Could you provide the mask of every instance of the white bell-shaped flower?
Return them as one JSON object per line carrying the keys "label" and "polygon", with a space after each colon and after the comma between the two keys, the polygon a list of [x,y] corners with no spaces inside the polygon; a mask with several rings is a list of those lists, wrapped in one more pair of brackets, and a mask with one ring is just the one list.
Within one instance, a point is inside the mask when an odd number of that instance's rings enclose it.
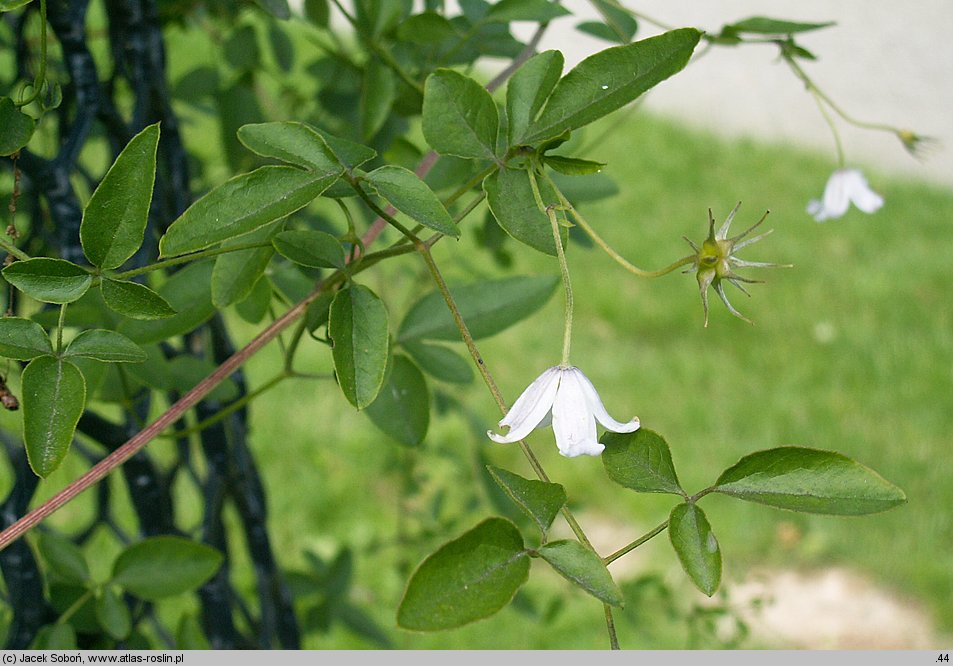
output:
{"label": "white bell-shaped flower", "polygon": [[807,207],[807,212],[814,217],[815,221],[820,222],[841,217],[846,213],[851,203],[860,210],[869,214],[874,213],[883,205],[884,201],[882,197],[871,189],[866,179],[859,170],[843,168],[834,171],[828,180],[821,200],[811,200]]}
{"label": "white bell-shaped flower", "polygon": [[605,447],[596,440],[596,419],[608,430],[619,433],[633,432],[640,427],[639,418],[634,418],[626,423],[619,422],[610,417],[590,380],[576,367],[555,366],[548,369],[529,385],[516,401],[506,416],[499,423],[499,427],[510,427],[506,435],[500,435],[488,430],[489,438],[498,443],[509,443],[524,439],[534,428],[552,425],[558,449],[563,456],[600,455]]}

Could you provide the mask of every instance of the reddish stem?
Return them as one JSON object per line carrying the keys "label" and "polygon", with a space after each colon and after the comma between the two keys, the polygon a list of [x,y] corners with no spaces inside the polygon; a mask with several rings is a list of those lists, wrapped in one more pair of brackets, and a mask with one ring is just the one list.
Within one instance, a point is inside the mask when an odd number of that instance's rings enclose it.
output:
{"label": "reddish stem", "polygon": [[111,471],[133,456],[164,430],[180,418],[216,386],[232,374],[247,360],[303,314],[308,305],[325,289],[323,281],[304,299],[295,305],[258,335],[247,345],[235,353],[189,391],[153,422],[91,468],[61,491],[0,533],[0,551],[5,547],[88,488],[102,479]]}

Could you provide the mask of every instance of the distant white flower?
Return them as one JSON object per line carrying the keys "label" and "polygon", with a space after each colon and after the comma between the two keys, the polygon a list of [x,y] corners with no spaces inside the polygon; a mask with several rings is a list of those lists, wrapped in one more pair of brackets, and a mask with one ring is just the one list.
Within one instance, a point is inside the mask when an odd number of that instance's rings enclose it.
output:
{"label": "distant white flower", "polygon": [[871,189],[862,173],[856,169],[844,169],[835,170],[828,180],[821,200],[811,200],[807,207],[807,211],[818,222],[838,218],[844,215],[851,203],[863,212],[870,214],[878,210],[883,204],[883,198]]}
{"label": "distant white flower", "polygon": [[500,435],[488,430],[487,435],[494,441],[500,443],[509,443],[524,439],[534,428],[552,425],[558,449],[563,456],[574,457],[581,455],[600,455],[605,447],[596,440],[596,419],[608,430],[619,433],[634,432],[641,425],[637,417],[626,423],[617,422],[609,416],[595,388],[586,376],[576,367],[555,366],[548,369],[529,385],[516,401],[506,416],[499,422],[499,426],[511,428],[506,435]]}

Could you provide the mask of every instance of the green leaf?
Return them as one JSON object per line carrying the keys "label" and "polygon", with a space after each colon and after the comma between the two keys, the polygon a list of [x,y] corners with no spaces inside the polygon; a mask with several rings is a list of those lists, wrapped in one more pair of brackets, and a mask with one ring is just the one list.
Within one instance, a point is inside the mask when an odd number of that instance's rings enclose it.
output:
{"label": "green leaf", "polygon": [[389,67],[376,58],[372,58],[365,66],[363,82],[359,107],[359,115],[362,140],[368,141],[374,137],[387,120],[392,106],[397,96],[397,80],[395,75]]}
{"label": "green leaf", "polygon": [[615,483],[639,492],[671,493],[681,495],[685,494],[678,481],[668,445],[660,435],[648,429],[641,428],[631,433],[604,433],[599,441],[606,446],[601,457],[608,475]]}
{"label": "green leaf", "polygon": [[[547,302],[559,280],[556,276],[516,276],[506,278],[482,281],[451,289],[457,307],[473,338],[478,339],[495,334],[528,317],[538,310]],[[412,340],[437,339],[460,341],[460,333],[439,291],[433,291],[416,302],[410,309],[400,325],[398,341],[402,343]]]}
{"label": "green leaf", "polygon": [[714,487],[715,491],[746,500],[790,510],[812,513],[844,515],[860,515],[884,511],[907,501],[904,492],[869,468],[839,453],[815,449],[796,447],[782,447],[757,452],[744,457],[720,475]]}
{"label": "green leaf", "polygon": [[566,131],[582,127],[624,106],[652,87],[681,70],[686,64],[701,36],[697,29],[683,28],[623,46],[612,47],[588,57],[559,81],[540,115],[523,140],[527,143],[534,143],[555,137]]}
{"label": "green leaf", "polygon": [[458,538],[446,544],[424,560],[411,577],[398,610],[397,619],[398,625],[406,629],[422,631],[435,631],[458,627],[494,614],[507,605],[528,577],[530,565],[521,535],[513,524],[503,518],[489,518]]}
{"label": "green leaf", "polygon": [[242,125],[237,131],[238,140],[249,149],[261,156],[280,160],[307,170],[326,174],[343,172],[342,165],[324,139],[315,129],[303,123],[290,121],[284,121]]}
{"label": "green leaf", "polygon": [[310,303],[305,314],[305,324],[308,331],[312,333],[321,326],[327,324],[330,316],[330,306],[336,294],[333,292],[325,291]]}
{"label": "green leaf", "polygon": [[236,311],[242,319],[249,323],[256,324],[262,321],[262,320],[268,312],[272,296],[272,290],[270,282],[267,278],[263,276],[254,284],[250,292],[246,298],[236,304]]}
{"label": "green leaf", "polygon": [[304,0],[303,7],[305,15],[308,19],[318,27],[327,28],[329,24],[330,16],[330,9],[328,4],[328,0]]}
{"label": "green leaf", "polygon": [[[125,369],[127,375],[139,381],[144,385],[159,391],[172,391],[184,393],[193,388],[217,367],[210,359],[200,358],[190,355],[181,355],[167,359],[157,346],[153,345],[145,348],[147,360],[140,364],[132,365]],[[207,400],[227,403],[238,397],[238,389],[234,381],[229,379],[215,387],[207,396]]]}
{"label": "green leaf", "polygon": [[438,69],[428,77],[425,83],[422,117],[422,127],[425,139],[436,152],[465,158],[494,159],[495,154],[499,121],[497,108],[490,94],[474,80],[450,69]]}
{"label": "green leaf", "polygon": [[427,184],[414,173],[406,168],[394,165],[385,165],[367,174],[365,178],[379,193],[399,211],[409,216],[416,222],[446,235],[459,237],[460,232],[447,210]]}
{"label": "green leaf", "polygon": [[500,0],[487,11],[484,20],[490,22],[499,22],[506,23],[514,21],[529,21],[541,23],[548,22],[562,16],[570,15],[570,12],[556,2],[549,0]]}
{"label": "green leaf", "polygon": [[370,147],[341,138],[319,129],[318,132],[325,141],[339,162],[346,167],[347,172],[352,172],[358,167],[376,157],[377,152]]}
{"label": "green leaf", "polygon": [[[270,244],[261,247],[233,251],[216,257],[212,273],[211,291],[213,304],[218,308],[224,308],[247,297],[254,286],[264,273],[274,254],[274,249]],[[279,223],[263,227],[238,239],[224,242],[221,247],[226,248],[242,244],[259,242],[268,243],[281,227]]]}
{"label": "green leaf", "polygon": [[409,17],[398,26],[397,35],[400,40],[417,44],[434,45],[459,36],[451,21],[434,11],[425,11]]}
{"label": "green leaf", "polygon": [[407,446],[417,446],[425,439],[429,427],[430,405],[429,394],[424,376],[412,361],[401,355],[394,355],[390,371],[374,402],[366,407],[365,412],[377,427],[400,443]]}
{"label": "green leaf", "polygon": [[367,286],[353,285],[338,292],[331,305],[328,332],[333,343],[332,354],[338,381],[345,396],[351,404],[360,410],[371,404],[377,396],[383,382],[389,353],[387,311],[382,301]]}
{"label": "green leaf", "polygon": [[672,544],[684,569],[697,587],[708,596],[712,596],[720,584],[722,568],[721,555],[718,543],[703,511],[693,503],[684,503],[676,506],[670,514],[668,530]]}
{"label": "green leaf", "polygon": [[32,320],[16,317],[1,317],[0,322],[0,356],[18,360],[29,360],[42,355],[53,355],[53,349],[50,339],[44,328]]}
{"label": "green leaf", "polygon": [[544,163],[556,171],[566,175],[583,175],[599,173],[605,165],[605,163],[582,159],[557,155],[545,155],[543,158]]}
{"label": "green leaf", "polygon": [[30,3],[33,0],[0,0],[0,12],[5,12],[14,10],[26,5]]}
{"label": "green leaf", "polygon": [[206,321],[215,313],[216,309],[211,300],[211,275],[213,267],[212,262],[196,262],[173,274],[158,290],[159,296],[167,302],[177,314],[158,320],[124,320],[117,329],[135,342],[145,344],[167,339],[190,331]]}
{"label": "green leaf", "polygon": [[135,319],[150,320],[167,318],[176,314],[176,310],[161,296],[145,285],[130,281],[125,281],[103,278],[100,287],[104,302],[109,308],[123,316]]}
{"label": "green leaf", "polygon": [[[534,196],[529,174],[525,169],[501,168],[484,180],[483,187],[487,195],[487,203],[499,226],[513,238],[535,249],[555,257],[556,250],[551,223],[548,216],[539,207]],[[537,182],[543,203],[547,205],[560,202],[558,198],[546,181],[538,179]],[[568,234],[565,228],[561,227],[562,242],[565,247]],[[557,211],[557,216],[566,219],[563,211]]]}
{"label": "green leaf", "polygon": [[252,231],[269,223],[285,217],[307,205],[338,179],[340,172],[317,174],[286,166],[263,166],[251,172],[234,177],[212,190],[187,209],[169,228],[159,242],[160,256],[169,257],[189,253]]}
{"label": "green leaf", "polygon": [[33,642],[30,647],[34,650],[74,650],[77,646],[76,636],[75,631],[70,623],[57,623],[43,626],[38,632]]}
{"label": "green leaf", "polygon": [[545,560],[560,574],[574,584],[605,603],[620,608],[624,605],[624,597],[599,556],[589,548],[574,540],[561,540],[544,544],[538,550],[539,555]]}
{"label": "green leaf", "polygon": [[507,128],[510,145],[518,145],[529,127],[533,122],[560,78],[564,62],[563,56],[559,51],[549,50],[538,54],[527,60],[513,75],[507,85],[506,98]]}
{"label": "green leaf", "polygon": [[139,363],[146,360],[146,354],[136,343],[119,333],[111,330],[95,329],[84,331],[77,335],[69,344],[63,354],[63,358],[78,357],[89,358],[105,362]]}
{"label": "green leaf", "polygon": [[45,478],[58,468],[70,448],[76,426],[85,406],[85,380],[78,368],[70,362],[50,356],[41,356],[32,360],[23,371],[21,379],[24,428],[24,439],[28,460],[32,469],[38,476]]}
{"label": "green leaf", "polygon": [[103,269],[112,269],[120,266],[133,256],[142,244],[152,197],[156,171],[156,153],[160,136],[159,123],[147,127],[131,139],[118,156],[92,195],[84,210],[80,230],[80,239],[85,255],[93,265]]}
{"label": "green leaf", "polygon": [[291,11],[287,0],[255,0],[256,3],[272,16],[280,20],[288,20],[291,16]]}
{"label": "green leaf", "polygon": [[287,32],[276,23],[272,23],[268,29],[268,37],[269,43],[274,59],[277,64],[285,74],[290,73],[295,63],[295,52],[294,45]]}
{"label": "green leaf", "polygon": [[545,535],[551,526],[553,521],[567,500],[567,495],[563,486],[559,484],[527,479],[506,470],[487,464],[487,469],[500,488],[527,514],[534,520],[541,532]]}
{"label": "green leaf", "polygon": [[215,574],[224,560],[222,554],[213,548],[184,538],[171,536],[159,536],[145,539],[126,548],[118,557],[114,563],[111,582],[122,587],[128,592],[142,599],[150,601],[177,595],[196,589]]}
{"label": "green leaf", "polygon": [[100,592],[96,600],[95,611],[97,621],[109,636],[116,640],[121,640],[127,637],[131,631],[132,625],[129,609],[123,601],[110,587],[106,586]]}
{"label": "green leaf", "polygon": [[276,251],[289,260],[297,264],[309,267],[322,268],[334,268],[343,269],[346,264],[346,256],[342,245],[339,240],[330,234],[321,231],[303,230],[290,230],[280,232],[271,241]]}
{"label": "green leaf", "polygon": [[456,352],[443,345],[426,344],[419,341],[408,342],[403,343],[404,348],[422,370],[439,380],[451,383],[462,384],[470,383],[473,379],[473,372],[470,362],[462,357]]}
{"label": "green leaf", "polygon": [[727,30],[737,33],[741,32],[766,35],[788,35],[801,32],[806,32],[833,26],[835,22],[810,23],[806,22],[797,22],[757,16],[745,19],[726,26]]}
{"label": "green leaf", "polygon": [[[23,148],[30,140],[35,129],[35,120],[19,110],[11,99],[7,97],[0,97],[0,156],[9,156]],[[0,11],[7,11],[1,7]]]}
{"label": "green leaf", "polygon": [[609,41],[626,44],[630,42],[638,29],[638,23],[632,15],[623,9],[613,0],[592,0],[592,4],[599,12],[604,22],[587,22],[581,23],[576,26],[578,30]]}
{"label": "green leaf", "polygon": [[16,288],[38,301],[57,304],[69,303],[79,299],[89,288],[92,282],[92,275],[79,266],[66,260],[39,257],[15,262],[2,270],[3,277]]}
{"label": "green leaf", "polygon": [[600,200],[614,196],[620,192],[619,186],[604,172],[568,176],[557,172],[551,176],[555,184],[567,199],[577,205],[584,202]]}
{"label": "green leaf", "polygon": [[210,644],[202,629],[201,625],[195,615],[188,613],[181,616],[176,632],[175,647],[180,650],[211,650]]}
{"label": "green leaf", "polygon": [[38,550],[47,566],[67,583],[75,585],[85,585],[90,579],[90,573],[86,559],[81,549],[71,540],[55,532],[41,532],[37,542]]}
{"label": "green leaf", "polygon": [[305,274],[298,265],[291,262],[282,262],[273,264],[267,276],[275,290],[287,300],[295,303],[299,302],[309,295],[315,286],[315,279]]}

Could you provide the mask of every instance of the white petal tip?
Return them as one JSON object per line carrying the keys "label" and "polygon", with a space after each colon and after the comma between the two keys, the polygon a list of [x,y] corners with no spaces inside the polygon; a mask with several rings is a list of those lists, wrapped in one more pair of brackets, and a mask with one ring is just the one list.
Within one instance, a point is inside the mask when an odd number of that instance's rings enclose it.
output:
{"label": "white petal tip", "polygon": [[511,443],[518,440],[512,439],[505,435],[500,435],[489,430],[488,429],[487,434],[488,438],[497,443]]}
{"label": "white petal tip", "polygon": [[635,431],[640,428],[640,420],[636,417],[627,423],[621,424],[621,427],[611,428],[606,428],[613,432],[620,433],[630,433]]}
{"label": "white petal tip", "polygon": [[562,456],[569,458],[575,458],[583,455],[594,456],[598,456],[604,451],[605,446],[597,442],[591,442],[589,443],[585,443],[569,448],[566,450],[560,449],[559,451]]}

